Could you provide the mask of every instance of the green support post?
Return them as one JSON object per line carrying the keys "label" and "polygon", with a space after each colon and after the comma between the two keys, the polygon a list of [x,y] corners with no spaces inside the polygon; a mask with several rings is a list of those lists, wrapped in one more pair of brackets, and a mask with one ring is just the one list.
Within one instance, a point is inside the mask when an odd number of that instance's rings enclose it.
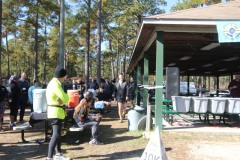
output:
{"label": "green support post", "polygon": [[[144,54],[144,72],[143,83],[144,85],[148,85],[149,68],[149,63],[148,54],[146,51]],[[143,98],[143,107],[147,107],[148,95],[148,90],[146,89],[144,89]]]}
{"label": "green support post", "polygon": [[[163,65],[164,53],[163,36],[163,32],[158,31],[156,34],[157,34],[156,45],[156,86],[163,86]],[[158,127],[161,132],[162,130],[162,113],[163,95],[163,90],[162,88],[160,89],[155,89],[155,128],[157,128]]]}
{"label": "green support post", "polygon": [[[137,83],[138,85],[141,84],[141,67],[140,62],[139,60],[137,67]],[[140,90],[138,86],[137,89],[137,105],[140,106]]]}
{"label": "green support post", "polygon": [[[152,123],[151,118],[152,120],[151,114],[152,108],[151,110],[151,105],[149,105],[149,101],[148,103],[149,99],[148,92],[149,90],[145,88],[143,92],[143,107],[147,108],[147,113],[146,126],[146,130],[148,133],[151,129],[151,121]],[[146,51],[144,54],[144,70],[143,83],[144,85],[148,85],[149,68],[149,63],[148,54]]]}
{"label": "green support post", "polygon": [[137,95],[138,91],[137,84],[137,65],[134,69],[134,88],[135,86],[134,92],[135,96],[134,100],[134,104],[137,104]]}

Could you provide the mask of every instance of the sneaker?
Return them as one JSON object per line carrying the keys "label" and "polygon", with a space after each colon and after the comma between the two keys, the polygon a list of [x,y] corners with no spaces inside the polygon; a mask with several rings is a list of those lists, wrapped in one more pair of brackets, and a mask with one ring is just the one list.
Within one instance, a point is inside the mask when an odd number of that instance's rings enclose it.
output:
{"label": "sneaker", "polygon": [[61,154],[56,154],[53,159],[54,160],[69,160],[71,159],[64,156]]}
{"label": "sneaker", "polygon": [[121,119],[120,118],[119,123],[123,123],[123,120]]}
{"label": "sneaker", "polygon": [[12,130],[15,125],[16,127],[16,124],[12,123],[11,125],[11,123],[7,126]]}
{"label": "sneaker", "polygon": [[92,139],[89,143],[89,144],[94,145],[99,145],[103,143],[101,143],[95,139]]}

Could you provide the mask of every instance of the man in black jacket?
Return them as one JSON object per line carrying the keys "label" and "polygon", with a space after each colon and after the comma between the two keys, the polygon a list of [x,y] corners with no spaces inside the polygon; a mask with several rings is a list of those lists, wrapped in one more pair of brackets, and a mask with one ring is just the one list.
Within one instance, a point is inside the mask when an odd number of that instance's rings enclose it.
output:
{"label": "man in black jacket", "polygon": [[118,108],[118,113],[120,118],[119,123],[122,123],[123,122],[123,118],[125,118],[126,110],[126,100],[128,99],[127,94],[128,96],[127,83],[126,81],[125,81],[122,73],[119,74],[119,79],[115,84],[115,99],[113,100],[117,100]]}

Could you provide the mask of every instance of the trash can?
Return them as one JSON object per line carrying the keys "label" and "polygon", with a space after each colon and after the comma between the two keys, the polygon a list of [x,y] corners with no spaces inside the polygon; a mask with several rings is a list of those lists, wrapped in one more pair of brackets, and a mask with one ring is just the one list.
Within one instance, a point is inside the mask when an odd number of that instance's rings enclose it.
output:
{"label": "trash can", "polygon": [[172,96],[173,111],[174,110],[178,112],[185,113],[189,112],[190,108],[192,104],[191,103],[191,97],[177,96]]}
{"label": "trash can", "polygon": [[34,112],[42,113],[47,112],[47,106],[46,93],[46,89],[36,89],[34,90],[33,91],[33,108]]}
{"label": "trash can", "polygon": [[138,123],[140,119],[144,116],[145,116],[146,112],[145,108],[139,107],[141,106],[135,106],[134,109],[129,110],[128,113],[128,130],[131,131],[137,131],[138,129]]}
{"label": "trash can", "polygon": [[200,97],[192,97],[193,101],[193,111],[197,113],[206,113],[208,108],[208,98]]}
{"label": "trash can", "polygon": [[225,98],[209,98],[208,109],[209,112],[216,114],[223,114],[225,110],[226,100]]}
{"label": "trash can", "polygon": [[227,98],[226,107],[226,111],[227,113],[236,114],[240,114],[240,98]]}

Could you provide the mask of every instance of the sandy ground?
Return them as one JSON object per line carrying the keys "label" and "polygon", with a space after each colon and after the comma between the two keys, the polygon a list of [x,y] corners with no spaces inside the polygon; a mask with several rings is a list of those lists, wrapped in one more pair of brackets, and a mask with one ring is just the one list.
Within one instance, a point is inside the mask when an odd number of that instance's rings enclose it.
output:
{"label": "sandy ground", "polygon": [[[161,133],[164,146],[169,160],[236,160],[240,159],[240,124],[237,122],[230,126],[221,122],[214,125],[212,119],[209,124],[199,121],[198,116],[191,117],[183,115],[180,116],[174,116],[174,123],[171,125],[165,122],[163,131]],[[136,160],[140,158],[149,140],[142,137],[142,131],[134,131],[132,132],[128,131],[128,121],[124,119],[124,123],[118,123],[117,109],[114,105],[112,112],[104,116],[100,128],[100,141],[105,144],[98,146],[92,146],[88,144],[90,131],[88,130],[79,133],[67,132],[63,135],[63,153],[67,156],[73,159],[100,160],[108,160],[123,159]],[[22,143],[19,131],[10,131],[6,128],[9,121],[8,115],[8,111],[7,109],[4,126],[5,131],[0,133],[0,160],[28,160],[37,159],[42,160],[46,159],[48,144],[48,142],[42,144],[32,143]],[[42,132],[35,132],[31,133],[27,133],[25,138],[32,138],[32,136],[38,137],[42,137]],[[80,140],[81,141],[75,144],[76,140]],[[40,123],[38,127],[42,127]]]}

